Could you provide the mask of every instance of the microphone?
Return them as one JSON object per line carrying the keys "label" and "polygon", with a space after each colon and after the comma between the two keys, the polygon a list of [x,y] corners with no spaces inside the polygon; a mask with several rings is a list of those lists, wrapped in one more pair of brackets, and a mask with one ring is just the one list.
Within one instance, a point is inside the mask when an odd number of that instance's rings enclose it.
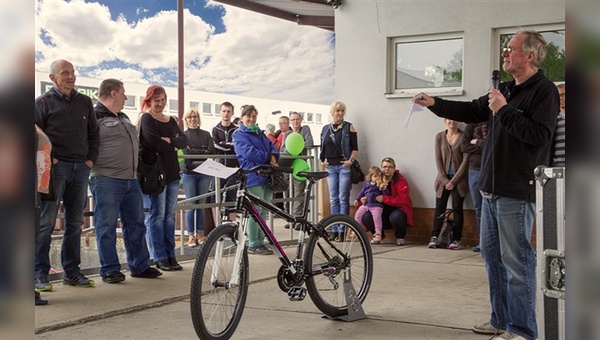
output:
{"label": "microphone", "polygon": [[498,70],[493,70],[492,75],[492,85],[493,89],[499,89],[500,81],[500,71]]}

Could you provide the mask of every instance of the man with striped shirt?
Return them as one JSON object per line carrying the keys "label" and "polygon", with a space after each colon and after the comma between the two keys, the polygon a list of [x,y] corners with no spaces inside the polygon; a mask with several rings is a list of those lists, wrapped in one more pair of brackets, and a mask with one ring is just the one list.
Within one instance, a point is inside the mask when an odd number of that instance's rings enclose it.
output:
{"label": "man with striped shirt", "polygon": [[552,166],[565,166],[565,137],[566,133],[565,124],[565,83],[560,83],[557,87],[559,93],[560,107],[560,112],[557,118],[557,124],[554,136],[552,159]]}

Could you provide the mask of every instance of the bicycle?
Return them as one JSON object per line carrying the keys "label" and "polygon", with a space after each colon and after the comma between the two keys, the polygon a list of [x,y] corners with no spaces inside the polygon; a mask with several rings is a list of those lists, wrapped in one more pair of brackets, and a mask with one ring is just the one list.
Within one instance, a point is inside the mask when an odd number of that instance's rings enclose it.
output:
{"label": "bicycle", "polygon": [[[309,202],[311,189],[318,180],[327,177],[328,172],[299,172],[296,176],[304,176],[308,182],[304,192],[304,208],[301,216],[294,216],[271,203],[253,195],[246,190],[246,175],[254,172],[268,176],[274,172],[291,173],[293,169],[266,165],[260,165],[248,170],[239,169],[234,175],[238,184],[236,204],[233,210],[241,215],[240,221],[229,221],[214,229],[202,245],[195,264],[192,276],[190,299],[191,316],[196,333],[200,339],[229,339],[235,331],[242,317],[248,290],[249,270],[246,227],[250,217],[256,222],[265,235],[282,264],[277,275],[278,287],[289,295],[290,301],[302,301],[308,294],[317,308],[331,319],[349,314],[344,287],[350,281],[354,290],[352,296],[356,301],[364,302],[369,290],[372,277],[373,263],[371,248],[366,234],[362,227],[348,215],[338,214],[329,216],[316,223],[307,220]],[[296,255],[293,259],[288,256],[256,208],[262,207],[295,226],[300,226]],[[345,238],[343,242],[334,241],[331,229],[335,225],[344,227]],[[309,235],[305,250],[305,232]]]}

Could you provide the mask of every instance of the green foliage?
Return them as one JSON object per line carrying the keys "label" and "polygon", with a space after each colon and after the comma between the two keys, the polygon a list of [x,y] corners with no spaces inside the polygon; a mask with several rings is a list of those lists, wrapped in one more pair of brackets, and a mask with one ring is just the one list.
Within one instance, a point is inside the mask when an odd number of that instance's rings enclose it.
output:
{"label": "green foliage", "polygon": [[565,51],[555,44],[553,43],[549,43],[547,51],[547,55],[544,61],[540,66],[540,69],[544,70],[545,75],[551,80],[555,82],[561,81],[565,81]]}

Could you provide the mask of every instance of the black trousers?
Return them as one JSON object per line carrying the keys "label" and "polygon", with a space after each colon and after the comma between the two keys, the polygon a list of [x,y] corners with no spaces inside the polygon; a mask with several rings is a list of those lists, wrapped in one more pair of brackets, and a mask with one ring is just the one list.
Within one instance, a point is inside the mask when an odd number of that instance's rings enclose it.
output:
{"label": "black trousers", "polygon": [[436,198],[436,205],[433,223],[433,228],[431,236],[438,236],[443,224],[443,219],[437,218],[446,211],[446,209],[449,197],[452,196],[452,207],[453,211],[452,214],[454,223],[453,236],[453,241],[460,241],[462,237],[462,231],[464,222],[463,211],[463,207],[464,197],[461,197],[456,187],[450,191],[443,189],[442,195],[440,198]]}
{"label": "black trousers", "polygon": [[[382,236],[385,235],[385,229],[393,228],[396,239],[404,239],[406,236],[407,218],[407,214],[400,209],[386,205],[384,205],[382,216],[382,221],[383,225]],[[369,230],[371,233],[375,233],[375,228],[372,215],[369,211],[363,215],[362,222]]]}

